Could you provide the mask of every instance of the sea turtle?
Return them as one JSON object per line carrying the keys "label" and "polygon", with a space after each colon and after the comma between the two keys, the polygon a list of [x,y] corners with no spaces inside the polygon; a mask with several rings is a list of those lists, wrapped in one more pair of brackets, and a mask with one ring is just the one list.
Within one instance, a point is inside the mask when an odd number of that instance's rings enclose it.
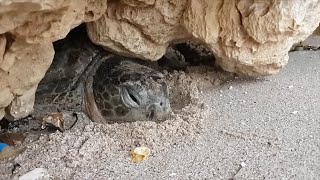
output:
{"label": "sea turtle", "polygon": [[147,61],[124,57],[110,53],[91,43],[84,31],[80,29],[72,31],[65,39],[55,43],[55,56],[52,64],[44,78],[40,83],[37,90],[36,97],[35,108],[42,112],[55,111],[56,109],[63,110],[84,111],[93,121],[101,123],[117,123],[149,120],[158,121],[166,119],[171,111],[169,99],[169,93],[167,84],[162,73],[146,65]]}
{"label": "sea turtle", "polygon": [[78,111],[83,111],[94,121],[102,123],[125,122],[151,120],[156,121],[166,119],[170,113],[171,109],[169,99],[168,87],[164,77],[160,71],[164,69],[169,71],[176,70],[185,70],[189,66],[204,64],[209,65],[214,63],[214,58],[213,54],[206,50],[204,46],[190,42],[174,44],[168,48],[166,54],[158,61],[154,62],[132,58],[125,57],[113,54],[92,43],[87,36],[85,27],[81,25],[70,32],[66,38],[54,43],[55,51],[55,56],[52,64],[43,79],[38,86],[35,105],[35,111],[39,113],[52,112],[57,110]]}

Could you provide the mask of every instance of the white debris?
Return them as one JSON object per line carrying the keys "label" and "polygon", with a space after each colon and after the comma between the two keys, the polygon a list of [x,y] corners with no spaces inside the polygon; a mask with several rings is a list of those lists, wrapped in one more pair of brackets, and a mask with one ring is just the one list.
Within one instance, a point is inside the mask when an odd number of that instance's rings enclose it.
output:
{"label": "white debris", "polygon": [[33,169],[32,171],[30,171],[27,173],[19,177],[19,180],[37,180],[46,176],[48,176],[48,173],[46,169],[44,168],[37,168]]}
{"label": "white debris", "polygon": [[247,166],[245,162],[241,162],[240,164],[242,168],[243,167]]}
{"label": "white debris", "polygon": [[247,94],[247,92],[244,92],[244,94]]}
{"label": "white debris", "polygon": [[290,89],[294,87],[291,85],[287,87]]}
{"label": "white debris", "polygon": [[230,85],[229,90],[233,89],[233,86],[231,86]]}
{"label": "white debris", "polygon": [[291,112],[291,114],[297,114],[298,112],[299,111],[295,111]]}
{"label": "white debris", "polygon": [[169,174],[169,177],[172,177],[178,175],[176,173],[173,173]]}

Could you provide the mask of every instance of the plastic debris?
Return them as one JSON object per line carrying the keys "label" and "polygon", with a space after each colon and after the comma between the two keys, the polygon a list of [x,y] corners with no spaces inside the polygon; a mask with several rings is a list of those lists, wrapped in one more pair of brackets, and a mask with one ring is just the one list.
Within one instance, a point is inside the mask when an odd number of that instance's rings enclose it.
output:
{"label": "plastic debris", "polygon": [[26,149],[24,148],[17,149],[11,146],[5,146],[0,153],[0,160],[8,159],[8,158],[16,156],[23,152]]}
{"label": "plastic debris", "polygon": [[4,143],[10,146],[13,146],[22,144],[25,139],[25,136],[23,134],[19,133],[4,133],[0,135],[0,143]]}
{"label": "plastic debris", "polygon": [[149,155],[150,157],[151,150],[147,147],[136,147],[135,149],[130,152],[133,164],[134,163],[139,163],[146,159]]}
{"label": "plastic debris", "polygon": [[43,168],[36,168],[31,171],[19,177],[19,180],[37,180],[41,178],[48,177],[48,173],[47,169]]}
{"label": "plastic debris", "polygon": [[25,137],[23,134],[17,133],[5,133],[0,135],[0,160],[8,159],[8,158],[16,156],[22,152],[23,152],[25,148],[22,148],[18,149],[15,147],[14,146],[22,144],[22,143],[25,139]]}
{"label": "plastic debris", "polygon": [[59,112],[54,112],[56,113],[50,113],[47,117],[43,119],[44,122],[52,125],[61,130],[64,130],[64,119],[63,114]]}
{"label": "plastic debris", "polygon": [[4,148],[8,146],[8,145],[4,143],[0,143],[0,152],[2,152]]}

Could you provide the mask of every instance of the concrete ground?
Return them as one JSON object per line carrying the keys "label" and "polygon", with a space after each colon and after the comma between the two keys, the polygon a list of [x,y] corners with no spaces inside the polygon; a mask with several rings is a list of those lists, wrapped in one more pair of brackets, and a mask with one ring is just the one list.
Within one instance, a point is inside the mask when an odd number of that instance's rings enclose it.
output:
{"label": "concrete ground", "polygon": [[[231,179],[240,180],[275,179],[314,180],[320,178],[320,52],[308,51],[291,52],[289,63],[279,74],[265,78],[247,80],[238,78],[213,88],[200,87],[199,100],[206,106],[202,130],[188,139],[189,133],[183,140],[173,143],[168,142],[164,147],[152,149],[153,154],[145,161],[137,165],[130,162],[127,149],[116,149],[109,153],[99,146],[90,150],[90,146],[102,144],[106,141],[113,140],[113,144],[106,143],[111,146],[117,146],[116,138],[108,129],[109,136],[104,136],[103,132],[107,131],[94,127],[84,128],[84,132],[76,131],[69,133],[68,137],[61,133],[40,138],[41,142],[31,146],[23,155],[16,160],[22,167],[21,173],[37,167],[44,167],[49,169],[51,175],[55,173],[54,179],[167,179]],[[68,141],[75,141],[71,148],[63,144]],[[162,145],[166,139],[154,142],[158,147]],[[148,129],[169,127],[155,125]],[[74,145],[83,138],[85,139],[81,145]],[[164,134],[155,134],[159,137]],[[93,131],[97,134],[89,134]],[[57,164],[62,165],[58,169]],[[169,138],[168,141],[174,140]]]}

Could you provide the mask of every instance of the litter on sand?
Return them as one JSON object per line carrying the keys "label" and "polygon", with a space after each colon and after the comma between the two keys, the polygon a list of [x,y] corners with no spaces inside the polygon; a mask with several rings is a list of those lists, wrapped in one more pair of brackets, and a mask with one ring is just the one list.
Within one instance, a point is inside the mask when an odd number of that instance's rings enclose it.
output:
{"label": "litter on sand", "polygon": [[146,159],[149,155],[150,155],[151,151],[148,147],[136,147],[135,149],[130,152],[133,164],[134,163],[139,163]]}
{"label": "litter on sand", "polygon": [[56,113],[50,113],[47,117],[43,119],[44,122],[50,124],[63,131],[64,129],[64,119],[63,114],[59,112],[54,112]]}
{"label": "litter on sand", "polygon": [[19,177],[19,180],[37,180],[41,178],[43,178],[49,175],[48,174],[48,173],[46,169],[44,168],[36,168],[31,171]]}

